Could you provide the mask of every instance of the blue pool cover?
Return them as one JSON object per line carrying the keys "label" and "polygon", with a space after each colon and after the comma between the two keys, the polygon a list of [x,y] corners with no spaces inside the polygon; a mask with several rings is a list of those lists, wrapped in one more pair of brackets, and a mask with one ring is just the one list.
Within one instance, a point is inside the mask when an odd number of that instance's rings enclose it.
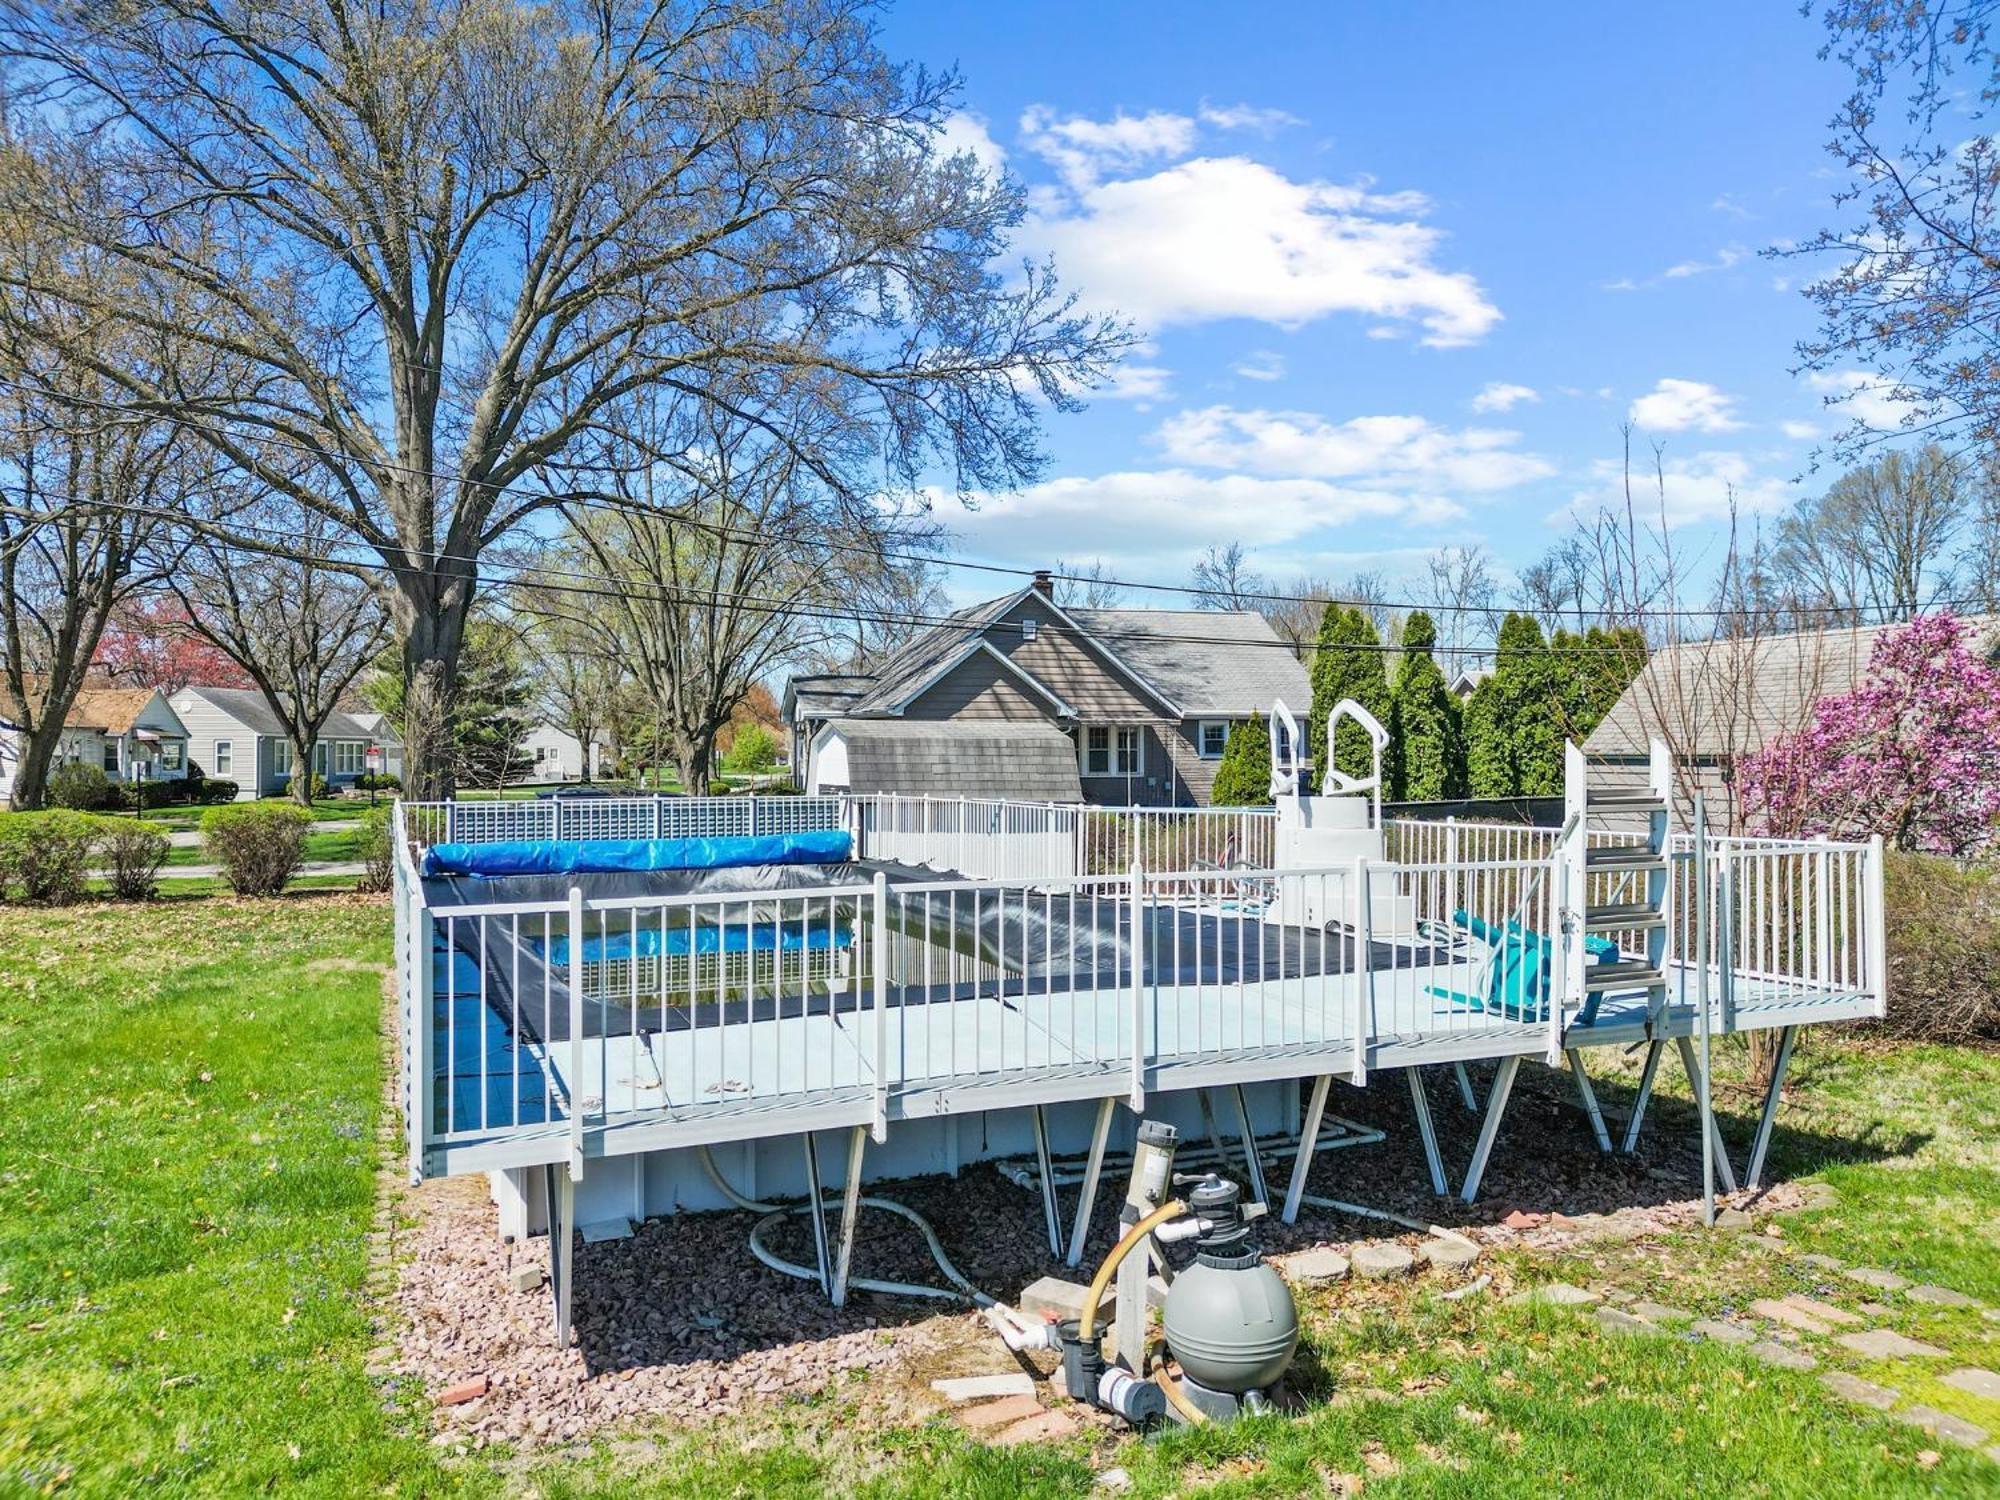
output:
{"label": "blue pool cover", "polygon": [[424,853],[421,872],[424,877],[461,876],[500,878],[527,875],[640,872],[840,863],[851,858],[852,836],[844,830],[816,830],[768,835],[670,839],[599,840],[529,840],[479,844],[447,843],[433,846]]}

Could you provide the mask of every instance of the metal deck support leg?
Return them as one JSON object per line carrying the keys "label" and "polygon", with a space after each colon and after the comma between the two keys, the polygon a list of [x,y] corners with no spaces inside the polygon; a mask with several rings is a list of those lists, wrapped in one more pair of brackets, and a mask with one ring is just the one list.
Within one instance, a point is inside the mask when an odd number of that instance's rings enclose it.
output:
{"label": "metal deck support leg", "polygon": [[1460,1195],[1461,1199],[1468,1204],[1475,1201],[1521,1061],[1520,1054],[1511,1054],[1500,1059],[1488,1100],[1485,1117]]}
{"label": "metal deck support leg", "polygon": [[1405,1069],[1415,1117],[1432,1181],[1434,1193],[1440,1197],[1449,1196],[1450,1192],[1426,1095],[1420,1069],[1414,1065]]}
{"label": "metal deck support leg", "polygon": [[1116,1100],[1108,1097],[1099,1101],[1093,1134],[1065,1263],[1073,1268],[1080,1264],[1102,1172]]}
{"label": "metal deck support leg", "polygon": [[554,1331],[557,1347],[567,1350],[573,1342],[572,1305],[573,1236],[575,1225],[575,1182],[564,1169],[552,1164],[545,1168],[544,1189],[544,1206],[549,1228],[549,1271]]}
{"label": "metal deck support leg", "polygon": [[1266,1185],[1261,1162],[1258,1155],[1248,1107],[1243,1087],[1239,1084],[1232,1087],[1233,1100],[1240,1129],[1251,1199],[1258,1203],[1268,1203]]}
{"label": "metal deck support leg", "polygon": [[1565,1051],[1581,1103],[1588,1118],[1600,1151],[1609,1154],[1613,1149],[1605,1121],[1583,1063],[1581,1049],[1571,1048]]}
{"label": "metal deck support leg", "polygon": [[1464,1062],[1459,1061],[1452,1064],[1453,1069],[1460,1097],[1466,1110],[1472,1113],[1478,1113],[1478,1104],[1469,1073]]}
{"label": "metal deck support leg", "polygon": [[1632,1107],[1632,1113],[1620,1148],[1624,1154],[1632,1154],[1636,1149],[1644,1117],[1654,1085],[1659,1061],[1666,1044],[1661,1039],[1649,1042],[1640,1082]]}
{"label": "metal deck support leg", "polygon": [[859,1203],[864,1148],[870,1130],[869,1126],[855,1126],[851,1132],[838,1247],[831,1286],[831,1303],[836,1309],[844,1306],[847,1294]]}
{"label": "metal deck support leg", "polygon": [[1331,1075],[1322,1075],[1315,1080],[1306,1112],[1306,1116],[1281,1217],[1286,1224],[1294,1223],[1298,1214],[1320,1131],[1332,1080]]}
{"label": "metal deck support leg", "polygon": [[[1711,1105],[1702,1124],[1710,1134],[1716,1169],[1727,1193],[1735,1193],[1738,1187],[1719,1126]],[[1678,1049],[1695,1098],[1698,1114],[1702,1095],[1702,1074],[1692,1041],[1689,1037],[1677,1038]]]}
{"label": "metal deck support leg", "polygon": [[1796,1027],[1788,1026],[1781,1029],[1778,1053],[1773,1065],[1772,1075],[1745,1177],[1745,1185],[1754,1191],[1760,1184],[1764,1163],[1796,1034]]}
{"label": "metal deck support leg", "polygon": [[1045,1226],[1051,1255],[1059,1256],[1064,1253],[1054,1175],[1044,1109],[1037,1104],[1032,1110],[1032,1117],[1038,1172],[1045,1217]]}
{"label": "metal deck support leg", "polygon": [[812,1131],[802,1133],[806,1165],[808,1214],[813,1232],[819,1277],[822,1290],[830,1295],[832,1288],[832,1275],[827,1230],[825,1219],[816,1138]]}

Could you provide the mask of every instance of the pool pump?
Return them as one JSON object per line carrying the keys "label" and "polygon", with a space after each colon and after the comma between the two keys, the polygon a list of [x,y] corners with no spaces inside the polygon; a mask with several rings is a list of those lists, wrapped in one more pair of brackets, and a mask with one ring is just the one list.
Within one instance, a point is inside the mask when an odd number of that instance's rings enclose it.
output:
{"label": "pool pump", "polygon": [[[1084,1303],[1084,1316],[1059,1326],[1065,1385],[1074,1398],[1086,1400],[1141,1427],[1168,1413],[1188,1424],[1230,1420],[1241,1413],[1269,1408],[1272,1389],[1289,1367],[1298,1340],[1298,1318],[1290,1291],[1256,1246],[1251,1222],[1263,1209],[1244,1205],[1240,1186],[1211,1172],[1193,1181],[1191,1190],[1140,1215],[1128,1204],[1125,1231],[1099,1270]],[[1150,1244],[1193,1241],[1195,1261],[1174,1276],[1163,1307],[1164,1343],[1183,1374],[1175,1381],[1162,1365],[1147,1379],[1142,1357],[1107,1362],[1100,1347],[1095,1313],[1112,1278],[1131,1255],[1141,1275]],[[1121,1328],[1120,1348],[1145,1347]]]}

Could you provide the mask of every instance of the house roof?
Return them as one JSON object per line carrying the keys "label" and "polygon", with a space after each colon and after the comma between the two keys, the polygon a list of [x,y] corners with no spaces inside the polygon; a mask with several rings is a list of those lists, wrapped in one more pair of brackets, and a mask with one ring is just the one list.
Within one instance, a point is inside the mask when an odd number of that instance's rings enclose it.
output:
{"label": "house roof", "polygon": [[[1661,726],[1678,753],[1702,758],[1748,754],[1780,735],[1801,728],[1812,702],[1851,691],[1864,679],[1875,640],[1893,624],[1835,630],[1678,644],[1656,651],[1613,708],[1585,740],[1585,753],[1608,757],[1642,755]],[[2000,615],[1966,618],[1973,648],[1990,655],[2000,644]]]}
{"label": "house roof", "polygon": [[[259,690],[200,686],[189,686],[176,696],[192,695],[201,698],[255,734],[279,738],[286,737],[286,730]],[[375,736],[371,729],[337,708],[328,717],[321,731],[321,739],[373,740]]]}
{"label": "house roof", "polygon": [[1082,800],[1075,747],[1069,736],[1047,721],[912,720],[887,718],[852,718],[831,720],[820,732],[820,743],[837,734],[846,743],[850,791],[858,793],[897,792],[914,794],[947,790],[954,795],[1074,803]]}
{"label": "house roof", "polygon": [[1265,713],[1277,698],[1299,707],[1309,703],[1312,690],[1303,664],[1264,618],[1255,612],[1076,608],[1067,613],[1120,660],[1179,705],[1186,714],[1243,717]]}
{"label": "house roof", "polygon": [[[126,734],[159,694],[152,688],[84,688],[78,692],[64,720],[65,729],[119,735]],[[0,720],[17,724],[21,716],[20,705],[10,696],[0,692]]]}
{"label": "house roof", "polygon": [[942,622],[925,629],[881,664],[866,692],[841,706],[859,713],[891,712],[949,661],[963,653],[969,644],[1019,600],[1022,590],[955,611]]}
{"label": "house roof", "polygon": [[876,680],[873,674],[825,673],[795,675],[787,680],[781,714],[787,721],[804,717],[825,717],[848,707],[872,688]]}

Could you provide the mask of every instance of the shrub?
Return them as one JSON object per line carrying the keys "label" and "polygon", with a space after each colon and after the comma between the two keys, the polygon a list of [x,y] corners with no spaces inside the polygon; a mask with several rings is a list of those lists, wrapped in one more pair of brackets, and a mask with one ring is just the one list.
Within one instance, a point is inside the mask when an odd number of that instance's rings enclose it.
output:
{"label": "shrub", "polygon": [[313,820],[302,808],[285,802],[265,801],[211,808],[202,819],[204,851],[220,866],[224,878],[237,895],[272,896],[282,891],[302,861],[305,836]]}
{"label": "shrub", "polygon": [[1888,1011],[1882,1027],[1900,1038],[1952,1043],[2000,1040],[2000,868],[1990,864],[1962,867],[1945,858],[1891,853],[1886,864],[1885,918],[1888,965]]}
{"label": "shrub", "polygon": [[[324,777],[314,774],[309,776],[307,789],[309,798],[314,801],[326,799],[329,794],[328,784]],[[280,787],[278,795],[290,797],[294,792],[293,782],[295,778],[288,778]]]}
{"label": "shrub", "polygon": [[1267,727],[1263,719],[1254,717],[1236,723],[1230,728],[1224,754],[1216,774],[1211,797],[1214,806],[1255,806],[1271,804],[1270,780],[1272,771],[1271,746]]}
{"label": "shrub", "polygon": [[707,784],[707,796],[726,796],[730,794],[732,789],[729,782],[720,778],[711,778]]}
{"label": "shrub", "polygon": [[355,789],[362,791],[400,791],[402,787],[400,777],[395,773],[365,773],[355,778],[352,784]]}
{"label": "shrub", "polygon": [[386,805],[369,809],[363,819],[357,840],[357,850],[364,868],[356,889],[368,892],[384,891],[390,889],[395,854],[392,821],[392,808]]}
{"label": "shrub", "polygon": [[760,723],[752,722],[743,726],[736,734],[724,759],[725,766],[732,772],[743,774],[762,774],[775,766],[777,758],[777,744],[770,732]]}
{"label": "shrub", "polygon": [[181,800],[183,796],[178,782],[155,780],[121,784],[114,789],[114,805],[127,811],[140,811],[160,808]]}
{"label": "shrub", "polygon": [[117,787],[101,767],[82,761],[66,761],[53,768],[48,777],[45,790],[45,801],[51,807],[81,812],[94,812],[110,806],[117,794]]}
{"label": "shrub", "polygon": [[237,782],[228,779],[204,778],[200,786],[199,799],[201,803],[210,805],[235,802],[241,788]]}
{"label": "shrub", "polygon": [[120,820],[112,823],[102,834],[100,845],[114,897],[126,900],[151,900],[157,893],[158,872],[168,857],[171,841],[165,833],[150,825]]}
{"label": "shrub", "polygon": [[56,905],[69,904],[83,897],[93,854],[103,834],[106,821],[67,809],[37,813],[0,814],[0,862],[27,900]]}

